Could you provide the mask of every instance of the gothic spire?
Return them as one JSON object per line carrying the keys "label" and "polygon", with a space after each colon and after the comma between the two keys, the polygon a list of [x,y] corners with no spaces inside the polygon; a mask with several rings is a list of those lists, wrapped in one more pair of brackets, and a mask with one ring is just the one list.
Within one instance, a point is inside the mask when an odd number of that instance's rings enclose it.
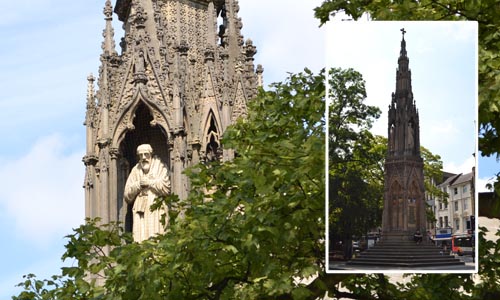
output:
{"label": "gothic spire", "polygon": [[400,57],[406,57],[407,54],[406,49],[406,41],[404,39],[404,35],[406,32],[404,28],[401,28],[402,36],[401,46]]}
{"label": "gothic spire", "polygon": [[405,155],[418,156],[420,143],[419,136],[419,118],[412,92],[411,77],[411,72],[409,68],[409,59],[407,55],[405,36],[406,31],[401,28],[402,36],[400,54],[398,61],[398,67],[396,71],[396,87],[395,91],[392,95],[392,101],[389,107],[389,115],[388,130],[389,142],[388,153],[392,155]]}
{"label": "gothic spire", "polygon": [[401,30],[402,34],[401,47],[400,51],[400,55],[398,59],[398,67],[396,77],[396,90],[395,94],[396,100],[398,104],[404,106],[413,104],[413,98],[411,84],[411,72],[409,68],[409,59],[407,55],[406,46],[406,42],[404,38],[406,32],[403,27]]}
{"label": "gothic spire", "polygon": [[103,35],[104,39],[102,45],[103,55],[105,56],[109,56],[117,54],[115,48],[114,34],[114,30],[112,24],[112,20],[113,8],[110,0],[106,0],[104,9],[103,10],[103,14],[104,12],[106,22],[106,26],[103,32]]}

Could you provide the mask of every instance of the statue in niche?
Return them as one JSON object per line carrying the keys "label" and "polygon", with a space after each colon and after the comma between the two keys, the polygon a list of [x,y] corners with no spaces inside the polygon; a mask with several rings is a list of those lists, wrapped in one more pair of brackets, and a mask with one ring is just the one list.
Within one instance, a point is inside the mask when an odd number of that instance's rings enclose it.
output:
{"label": "statue in niche", "polygon": [[391,151],[395,151],[395,134],[394,125],[391,125],[390,129],[389,138],[389,150]]}
{"label": "statue in niche", "polygon": [[407,138],[407,149],[413,149],[414,145],[414,132],[413,123],[411,122],[408,123]]}
{"label": "statue in niche", "polygon": [[148,144],[144,144],[137,147],[138,162],[129,175],[125,186],[124,199],[129,205],[133,205],[132,211],[133,213],[133,223],[132,230],[134,241],[140,242],[156,234],[164,233],[164,227],[160,222],[162,214],[166,214],[166,222],[168,222],[168,214],[167,208],[159,209],[151,211],[150,207],[158,196],[164,196],[169,194],[171,190],[168,169],[160,159],[153,155],[153,148]]}

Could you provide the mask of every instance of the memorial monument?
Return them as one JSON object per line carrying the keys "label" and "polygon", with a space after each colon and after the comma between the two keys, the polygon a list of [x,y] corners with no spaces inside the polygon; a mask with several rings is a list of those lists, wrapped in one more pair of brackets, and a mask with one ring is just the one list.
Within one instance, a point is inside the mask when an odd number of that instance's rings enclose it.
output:
{"label": "memorial monument", "polygon": [[407,239],[417,231],[426,232],[426,210],[424,194],[425,190],[423,171],[423,160],[420,154],[419,114],[413,97],[411,81],[411,74],[404,36],[405,32],[403,28],[400,55],[398,59],[398,67],[396,73],[396,89],[392,96],[392,100],[389,106],[388,119],[388,147],[385,166],[384,205],[382,223],[382,238],[386,240],[391,239]]}
{"label": "memorial monument", "polygon": [[[374,270],[388,271],[393,270],[411,272],[425,270],[430,270],[442,272],[446,270],[468,270],[464,262],[454,256],[444,254],[443,250],[428,242],[425,236],[426,228],[426,211],[423,160],[420,153],[420,138],[419,115],[412,91],[411,73],[406,49],[405,30],[401,29],[403,34],[396,76],[396,88],[389,106],[388,119],[388,144],[385,165],[384,200],[381,241],[358,254],[355,258],[346,262],[344,268],[368,273]],[[340,268],[331,262],[330,269]]]}
{"label": "memorial monument", "polygon": [[[251,40],[245,40],[241,34],[242,22],[238,16],[239,6],[237,0],[117,0],[113,11],[123,23],[124,35],[120,42],[121,54],[115,50],[114,31],[112,24],[113,8],[110,0],[106,0],[104,10],[105,28],[103,34],[101,64],[97,80],[98,88],[96,93],[94,85],[95,79],[91,74],[88,78],[87,107],[85,120],[86,132],[86,154],[83,159],[86,168],[84,184],[86,217],[100,217],[103,224],[113,221],[122,221],[127,231],[132,231],[138,226],[138,212],[149,211],[146,207],[138,208],[138,197],[144,197],[126,182],[135,178],[134,171],[147,173],[137,155],[138,145],[148,144],[165,169],[162,173],[163,187],[153,194],[161,195],[171,193],[178,195],[180,199],[186,199],[190,184],[183,172],[186,168],[200,162],[231,159],[234,155],[231,149],[223,149],[220,140],[227,126],[246,114],[247,101],[257,94],[257,88],[262,82],[262,66],[253,66],[256,49]],[[135,240],[141,240],[161,230],[157,228]],[[151,165],[150,173],[155,167],[154,159]],[[138,155],[145,155],[142,147]]]}

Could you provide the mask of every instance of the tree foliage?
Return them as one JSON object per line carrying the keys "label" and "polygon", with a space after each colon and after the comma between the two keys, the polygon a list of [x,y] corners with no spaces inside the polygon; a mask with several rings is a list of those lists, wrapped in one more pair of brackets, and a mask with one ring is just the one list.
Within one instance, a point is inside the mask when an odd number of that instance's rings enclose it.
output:
{"label": "tree foliage", "polygon": [[383,166],[379,164],[385,156],[383,149],[374,147],[375,138],[369,131],[373,123],[380,115],[379,108],[365,104],[366,93],[364,81],[361,74],[355,70],[334,68],[329,73],[329,112],[328,134],[329,150],[329,193],[328,197],[329,209],[329,229],[330,247],[335,247],[338,243],[343,245],[344,257],[350,257],[352,236],[363,236],[371,228],[379,225],[380,221],[383,194]]}
{"label": "tree foliage", "polygon": [[[92,219],[77,229],[69,238],[63,258],[74,259],[76,266],[62,269],[62,274],[47,280],[38,280],[30,274],[22,285],[27,289],[14,299],[265,299],[305,299],[325,294],[325,286],[320,275],[307,282],[307,278],[321,273],[324,268],[324,188],[325,169],[324,124],[325,98],[324,71],[317,75],[306,69],[303,73],[291,75],[285,82],[273,84],[269,91],[260,91],[258,97],[249,103],[248,117],[227,129],[223,139],[223,146],[236,150],[237,158],[228,162],[214,162],[192,168],[188,173],[192,186],[188,200],[181,201],[173,196],[159,200],[184,213],[182,219],[172,208],[168,232],[141,243],[131,242],[130,235],[122,232],[116,224],[100,229]],[[88,280],[97,277],[101,280]]]}

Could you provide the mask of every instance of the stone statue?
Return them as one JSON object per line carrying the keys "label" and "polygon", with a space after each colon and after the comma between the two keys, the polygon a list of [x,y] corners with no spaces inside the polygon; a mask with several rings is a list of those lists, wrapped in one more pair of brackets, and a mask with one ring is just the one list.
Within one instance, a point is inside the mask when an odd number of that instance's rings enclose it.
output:
{"label": "stone statue", "polygon": [[414,130],[413,125],[410,121],[408,124],[407,136],[408,134],[407,141],[407,148],[411,150],[414,146]]}
{"label": "stone statue", "polygon": [[133,205],[133,229],[132,229],[134,241],[140,242],[158,233],[164,233],[164,228],[160,221],[163,214],[166,214],[166,222],[168,222],[168,212],[166,207],[162,209],[151,211],[150,207],[158,196],[164,196],[170,193],[171,189],[168,170],[161,160],[153,155],[153,148],[148,144],[144,144],[137,147],[137,153],[139,161],[130,173],[125,186],[124,199],[128,204]]}

